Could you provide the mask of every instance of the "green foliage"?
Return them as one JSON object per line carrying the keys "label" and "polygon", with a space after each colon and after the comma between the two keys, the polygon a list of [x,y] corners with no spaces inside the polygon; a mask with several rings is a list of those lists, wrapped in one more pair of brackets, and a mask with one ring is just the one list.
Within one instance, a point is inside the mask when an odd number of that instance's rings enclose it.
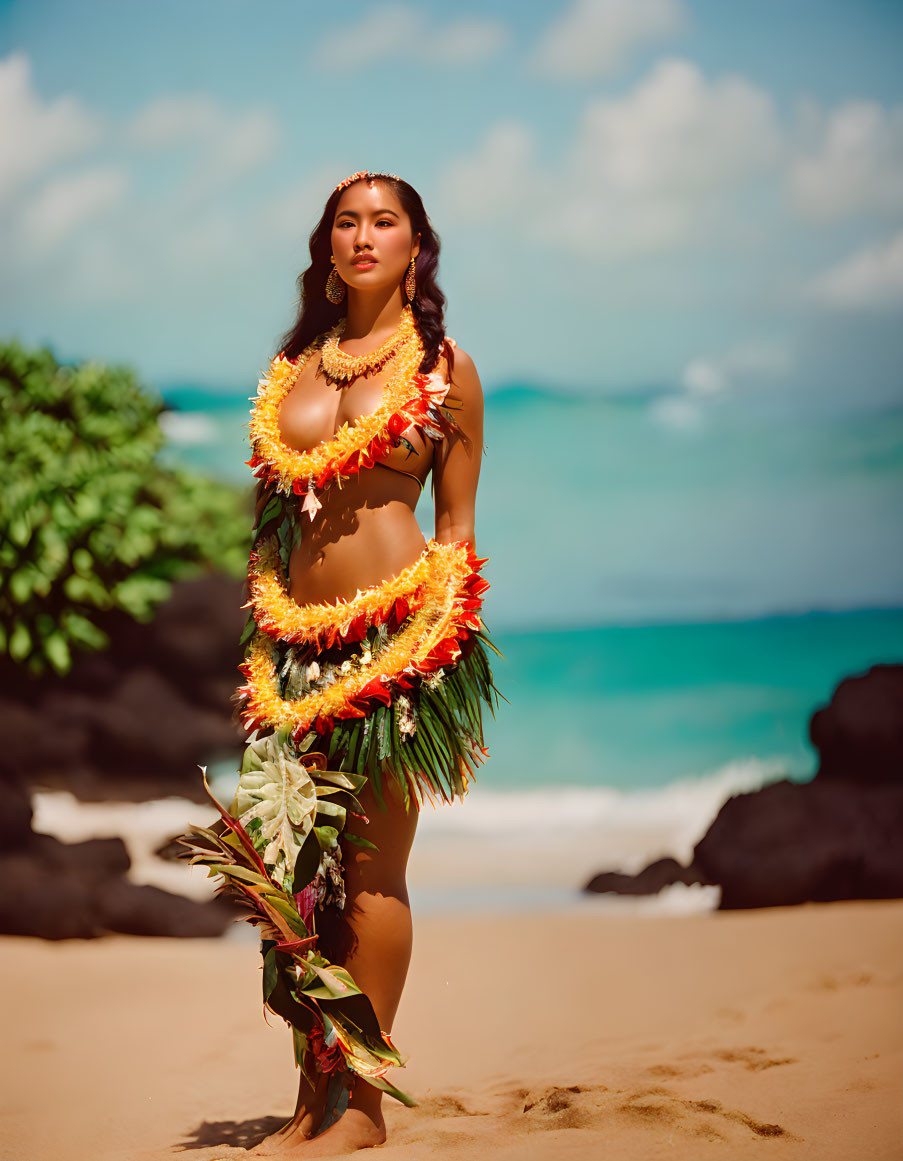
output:
{"label": "green foliage", "polygon": [[109,641],[102,625],[105,617],[119,610],[140,621],[150,620],[157,605],[170,594],[172,582],[206,569],[221,569],[239,578],[245,572],[251,530],[240,491],[156,462],[164,438],[157,421],[164,404],[142,390],[130,368],[89,362],[76,366],[59,365],[47,348],[27,349],[16,341],[0,345],[0,454],[6,467],[0,498],[0,650],[35,675],[49,669],[66,673],[77,649],[101,650]]}

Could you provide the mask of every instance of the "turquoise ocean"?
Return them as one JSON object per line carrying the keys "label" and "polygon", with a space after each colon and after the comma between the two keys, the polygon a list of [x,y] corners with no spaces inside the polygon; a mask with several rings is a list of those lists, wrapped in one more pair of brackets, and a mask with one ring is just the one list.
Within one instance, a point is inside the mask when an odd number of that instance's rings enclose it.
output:
{"label": "turquoise ocean", "polygon": [[[808,739],[808,720],[842,679],[878,663],[903,662],[903,410],[867,416],[800,416],[714,407],[688,425],[663,394],[568,395],[517,385],[487,394],[484,456],[477,511],[477,552],[488,559],[484,619],[505,660],[494,658],[495,681],[508,699],[486,730],[491,754],[468,798],[481,809],[448,812],[437,826],[474,831],[506,821],[525,832],[585,818],[638,836],[633,848],[619,841],[622,866],[666,850],[683,856],[728,794],[785,776],[804,781],[813,775],[817,759]],[[249,485],[247,425],[250,391],[225,392],[178,384],[162,392],[171,409],[162,418],[170,457],[221,478]],[[432,534],[429,485],[416,512],[425,536]]]}

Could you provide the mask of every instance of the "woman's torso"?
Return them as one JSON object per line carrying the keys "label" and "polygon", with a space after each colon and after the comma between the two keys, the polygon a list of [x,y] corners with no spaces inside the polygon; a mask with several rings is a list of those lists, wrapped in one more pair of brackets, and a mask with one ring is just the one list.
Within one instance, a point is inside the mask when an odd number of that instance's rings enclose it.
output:
{"label": "woman's torso", "polygon": [[[404,432],[400,444],[372,468],[365,468],[339,485],[333,484],[318,497],[323,505],[312,522],[299,512],[296,518],[302,521],[301,542],[291,552],[288,571],[288,594],[299,604],[353,597],[358,589],[382,582],[416,560],[426,543],[414,514],[421,490],[416,480],[425,481],[434,463],[434,441],[417,427]],[[379,406],[386,382],[393,374],[395,362],[392,358],[377,374],[357,377],[347,384],[331,383],[318,370],[319,358],[314,352],[279,409],[279,431],[284,444],[303,452],[331,439],[341,425],[373,412]],[[435,370],[445,376],[445,360],[441,358]]]}

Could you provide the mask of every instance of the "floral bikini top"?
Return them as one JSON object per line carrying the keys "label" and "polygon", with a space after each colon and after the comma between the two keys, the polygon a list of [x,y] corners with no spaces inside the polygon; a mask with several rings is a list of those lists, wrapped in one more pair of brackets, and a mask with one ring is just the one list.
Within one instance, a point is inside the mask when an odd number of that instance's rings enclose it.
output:
{"label": "floral bikini top", "polygon": [[[386,459],[412,429],[418,429],[433,440],[441,440],[456,424],[444,409],[460,402],[449,396],[449,386],[436,371],[428,375],[418,372],[425,353],[409,307],[405,308],[402,326],[406,330],[396,356],[394,372],[385,384],[379,406],[372,412],[343,423],[330,439],[324,440],[308,451],[301,451],[287,444],[280,433],[279,416],[281,405],[297,381],[304,366],[318,348],[339,330],[340,324],[312,341],[296,359],[286,359],[281,352],[272,360],[267,375],[259,380],[257,396],[253,400],[250,423],[251,460],[246,461],[255,476],[285,495],[305,496],[302,508],[313,519],[321,505],[316,493]],[[453,339],[445,339],[452,346],[457,345]]]}

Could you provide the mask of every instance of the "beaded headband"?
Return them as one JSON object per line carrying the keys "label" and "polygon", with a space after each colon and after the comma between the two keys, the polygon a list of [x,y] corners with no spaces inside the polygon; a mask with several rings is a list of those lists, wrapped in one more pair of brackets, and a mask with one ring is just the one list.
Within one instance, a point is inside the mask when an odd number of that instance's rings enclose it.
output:
{"label": "beaded headband", "polygon": [[358,171],[345,179],[336,186],[333,192],[336,192],[361,179],[390,178],[398,181],[402,180],[398,175],[390,173],[386,173],[366,171]]}

